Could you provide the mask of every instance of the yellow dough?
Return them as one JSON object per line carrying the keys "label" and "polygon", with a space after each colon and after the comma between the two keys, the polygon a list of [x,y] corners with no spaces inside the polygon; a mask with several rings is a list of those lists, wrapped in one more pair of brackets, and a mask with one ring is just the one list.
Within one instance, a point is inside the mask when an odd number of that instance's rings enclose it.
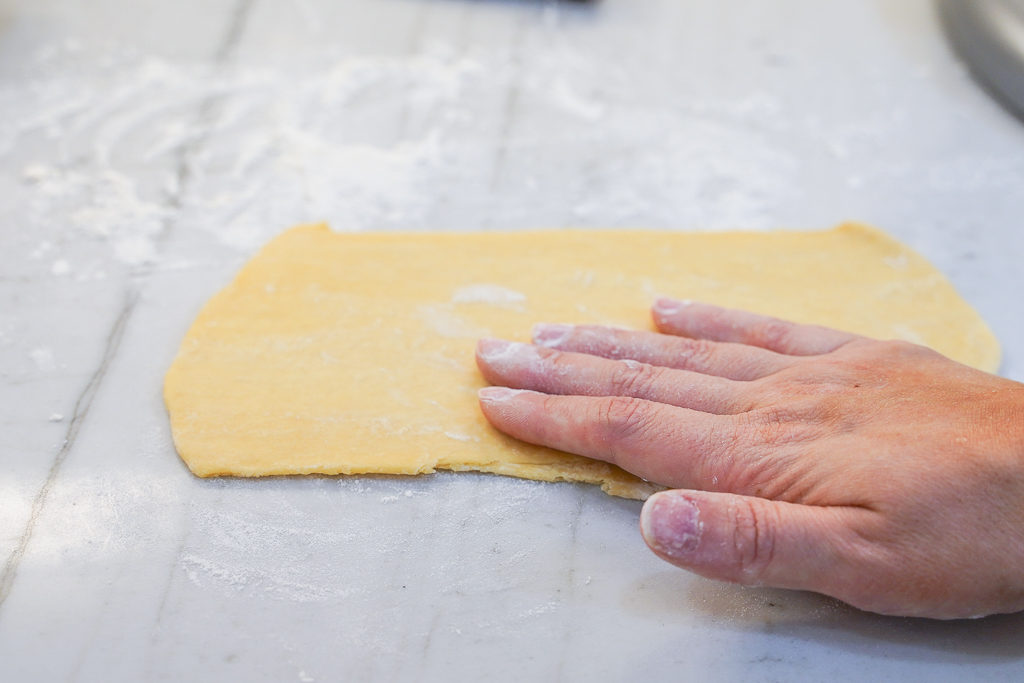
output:
{"label": "yellow dough", "polygon": [[915,253],[873,228],[849,223],[824,232],[706,233],[570,230],[505,233],[336,234],[323,225],[296,227],[273,240],[242,269],[233,282],[208,302],[191,327],[166,378],[165,397],[177,450],[195,475],[420,474],[440,469],[481,471],[548,481],[564,480],[596,483],[612,495],[643,499],[657,488],[611,465],[515,441],[490,428],[478,410],[476,390],[484,384],[473,360],[474,343],[483,335],[526,340],[534,322],[593,323],[650,329],[648,309],[656,295],[698,300],[849,330],[879,338],[900,338],[930,346],[959,361],[991,372],[998,368],[1000,347],[991,332],[942,274]]}

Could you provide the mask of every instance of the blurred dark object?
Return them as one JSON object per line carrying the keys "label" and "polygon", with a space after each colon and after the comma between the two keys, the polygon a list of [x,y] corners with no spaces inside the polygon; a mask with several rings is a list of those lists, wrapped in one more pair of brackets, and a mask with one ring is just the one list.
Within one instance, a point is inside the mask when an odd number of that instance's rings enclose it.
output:
{"label": "blurred dark object", "polygon": [[1024,119],[1024,0],[938,0],[939,14],[950,42],[978,80],[999,100],[1017,116]]}

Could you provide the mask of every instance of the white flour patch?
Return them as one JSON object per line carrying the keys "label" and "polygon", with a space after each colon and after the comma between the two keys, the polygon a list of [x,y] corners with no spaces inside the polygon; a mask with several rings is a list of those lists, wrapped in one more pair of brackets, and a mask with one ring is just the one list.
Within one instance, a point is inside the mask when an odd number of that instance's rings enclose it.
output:
{"label": "white flour patch", "polygon": [[50,251],[53,249],[53,243],[48,240],[43,240],[30,252],[29,257],[32,259],[40,259]]}
{"label": "white flour patch", "polygon": [[[20,175],[32,226],[60,225],[62,255],[78,241],[99,244],[102,258],[95,270],[116,272],[116,265],[160,271],[165,231],[187,229],[201,249],[221,247],[248,253],[296,222],[326,221],[338,231],[454,229],[482,230],[528,226],[556,215],[578,223],[762,228],[778,202],[794,195],[795,157],[762,122],[782,118],[779,101],[757,91],[741,102],[681,99],[676,109],[622,106],[615,95],[637,77],[619,62],[597,63],[568,44],[533,52],[528,64],[497,48],[432,44],[408,56],[356,56],[331,48],[308,49],[269,63],[213,66],[156,57],[128,48],[90,48],[69,43],[39,47],[28,81],[0,90],[0,103],[16,102],[0,127],[0,152],[15,146],[41,150],[38,158],[25,159]],[[539,137],[516,134],[503,145],[503,163],[495,169],[490,132],[505,114],[480,106],[512,88],[520,92],[522,110],[543,113],[551,122],[550,132]],[[516,308],[526,302],[521,293],[481,283],[457,291],[452,302]],[[49,250],[41,245],[31,254],[40,258]]]}
{"label": "white flour patch", "polygon": [[909,261],[905,254],[900,254],[896,256],[883,258],[883,262],[891,268],[899,270],[905,269],[908,265]]}
{"label": "white flour patch", "polygon": [[424,305],[417,308],[417,317],[435,332],[443,337],[454,338],[477,338],[489,336],[487,330],[478,327],[467,321],[452,310],[451,306],[441,305]]}
{"label": "white flour patch", "polygon": [[[23,177],[30,177],[37,199],[36,206],[39,213],[65,211],[71,225],[84,237],[107,242],[112,248],[112,256],[123,264],[136,266],[156,261],[154,238],[162,232],[169,210],[156,203],[143,199],[135,181],[127,175],[109,168],[98,170],[61,169],[37,163],[29,165],[23,172]],[[71,270],[67,260],[57,259],[50,270],[56,276],[67,275]],[[31,255],[39,258],[52,248],[52,244],[44,242]]]}
{"label": "white flour patch", "polygon": [[445,431],[444,434],[447,437],[454,440],[465,442],[471,442],[480,440],[479,438],[468,434],[460,433],[449,431]]}
{"label": "white flour patch", "polygon": [[463,304],[481,303],[506,308],[521,309],[527,298],[523,293],[494,284],[479,283],[460,287],[453,292],[451,299],[452,303]]}
{"label": "white flour patch", "polygon": [[201,587],[211,583],[226,587],[232,592],[252,593],[261,597],[294,602],[315,602],[351,594],[354,590],[323,584],[288,580],[272,569],[264,569],[227,564],[208,558],[193,554],[187,554],[181,557],[180,563],[188,578],[194,584]]}
{"label": "white flour patch", "polygon": [[30,358],[35,364],[37,369],[41,372],[48,373],[57,370],[57,365],[52,350],[45,347],[40,347],[31,350],[29,354]]}

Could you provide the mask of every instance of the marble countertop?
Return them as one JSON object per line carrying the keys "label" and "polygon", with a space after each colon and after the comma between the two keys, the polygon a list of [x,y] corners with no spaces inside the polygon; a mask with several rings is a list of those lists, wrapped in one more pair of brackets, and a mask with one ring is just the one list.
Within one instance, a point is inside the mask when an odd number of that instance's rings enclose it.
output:
{"label": "marble countertop", "polygon": [[824,228],[851,217],[881,226],[931,259],[986,318],[1005,346],[1004,375],[1023,380],[1024,127],[980,89],[948,50],[930,2],[602,0],[590,3],[515,0],[0,0],[0,649],[0,679],[72,681],[203,680],[746,680],[1022,680],[1024,672],[1021,616],[945,623],[867,615],[814,595],[724,585],[678,571],[648,553],[636,530],[639,503],[609,498],[592,487],[467,474],[403,478],[196,479],[175,455],[161,397],[162,378],[192,317],[261,243],[294,223],[325,220],[340,230],[485,230],[572,226],[637,226],[688,229]]}

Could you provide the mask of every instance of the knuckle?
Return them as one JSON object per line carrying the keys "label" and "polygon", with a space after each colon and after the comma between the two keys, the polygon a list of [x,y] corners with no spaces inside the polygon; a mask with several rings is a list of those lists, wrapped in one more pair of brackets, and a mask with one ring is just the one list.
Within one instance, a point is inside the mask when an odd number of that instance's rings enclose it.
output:
{"label": "knuckle", "polygon": [[686,449],[687,465],[695,481],[710,481],[713,489],[722,491],[739,490],[759,466],[750,462],[759,460],[752,450],[749,438],[732,422],[709,426],[682,443]]}
{"label": "knuckle", "polygon": [[544,415],[554,415],[559,413],[562,406],[560,402],[563,398],[555,395],[543,394],[541,396],[541,408]]}
{"label": "knuckle", "polygon": [[856,423],[858,412],[850,402],[850,392],[868,381],[855,374],[851,375],[845,365],[822,361],[813,373],[798,376],[788,373],[766,378],[757,385],[755,406],[745,416],[757,442],[772,445],[802,442],[821,434],[821,430],[839,427],[839,431],[846,431],[847,426]]}
{"label": "knuckle", "polygon": [[732,312],[726,309],[714,308],[703,310],[703,317],[705,322],[710,325],[719,328],[728,328],[733,327],[734,320],[734,316]]}
{"label": "knuckle", "polygon": [[881,343],[880,351],[884,356],[892,358],[907,358],[930,357],[939,353],[927,347],[904,340],[889,340]]}
{"label": "knuckle", "polygon": [[613,360],[620,360],[628,357],[630,347],[633,340],[633,333],[630,331],[612,328],[604,331],[603,342],[601,346],[601,353],[597,354]]}
{"label": "knuckle", "polygon": [[784,398],[790,401],[793,397],[804,396],[813,392],[814,386],[818,381],[816,377],[790,368],[774,375],[755,380],[753,386],[766,403]]}
{"label": "knuckle", "polygon": [[580,372],[580,367],[577,354],[569,352],[548,349],[544,349],[541,353],[541,364],[535,367],[534,371],[541,386],[545,388],[558,390],[566,385],[572,377]]}
{"label": "knuckle", "polygon": [[[733,421],[723,424],[710,426],[704,433],[699,442],[696,450],[708,459],[716,460],[726,457],[732,458],[749,448],[749,439],[743,434],[744,430],[740,428]],[[740,417],[740,423],[746,418]]]}
{"label": "knuckle", "polygon": [[853,341],[842,348],[841,362],[850,372],[865,373],[877,368],[880,362],[889,365],[896,360],[925,357],[937,353],[926,347],[907,341],[895,339],[887,340],[864,339]]}
{"label": "knuckle", "polygon": [[792,422],[802,419],[812,419],[829,407],[845,393],[852,382],[846,367],[831,361],[814,361],[797,368],[788,368],[780,372],[752,382],[757,407],[762,407],[761,417]]}
{"label": "knuckle", "polygon": [[547,419],[534,421],[534,426],[546,434],[550,431],[552,422],[560,422],[564,417],[565,409],[564,398],[560,396],[544,394],[541,398],[540,404],[541,412]]}
{"label": "knuckle", "polygon": [[573,364],[572,357],[569,353],[557,350],[548,349],[544,349],[539,352],[543,361],[556,375],[561,374],[570,369]]}
{"label": "knuckle", "polygon": [[752,441],[760,446],[776,447],[793,442],[798,431],[797,426],[799,418],[789,409],[775,405],[755,409],[743,414],[747,429]]}
{"label": "knuckle", "polygon": [[899,339],[890,339],[879,341],[878,344],[883,350],[895,353],[901,353],[919,349],[918,345],[911,343],[911,342]]}
{"label": "knuckle", "polygon": [[750,328],[748,334],[749,339],[756,345],[768,348],[779,348],[788,346],[792,335],[792,325],[784,321],[773,319],[769,319],[754,324]]}
{"label": "knuckle", "polygon": [[646,432],[648,425],[648,417],[644,402],[638,399],[619,396],[614,396],[603,400],[599,405],[598,422],[605,445],[613,446],[618,443],[634,439]]}
{"label": "knuckle", "polygon": [[732,542],[735,555],[735,567],[736,577],[740,582],[748,585],[762,583],[774,558],[777,521],[771,507],[758,504],[747,498],[736,498],[729,504],[729,520],[733,530]]}
{"label": "knuckle", "polygon": [[789,421],[779,409],[767,409],[765,416],[758,420],[755,427],[758,441],[762,444],[771,447],[777,447],[783,444],[791,442],[793,430]]}
{"label": "knuckle", "polygon": [[685,369],[698,370],[704,369],[710,366],[716,351],[716,345],[711,341],[704,339],[680,339],[681,347],[679,357],[682,365]]}
{"label": "knuckle", "polygon": [[661,376],[663,370],[652,365],[629,360],[617,361],[613,371],[611,381],[611,389],[617,394],[628,396],[643,396],[648,394]]}

